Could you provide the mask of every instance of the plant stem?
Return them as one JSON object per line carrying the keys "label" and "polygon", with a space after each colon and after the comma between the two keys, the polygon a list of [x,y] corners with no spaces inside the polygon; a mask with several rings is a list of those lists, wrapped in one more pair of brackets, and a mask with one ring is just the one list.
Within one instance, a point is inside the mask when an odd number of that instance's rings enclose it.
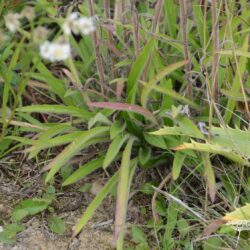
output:
{"label": "plant stem", "polygon": [[[157,28],[158,22],[159,22],[163,7],[164,2],[163,0],[159,0],[157,3],[155,8],[156,10],[153,20],[152,27],[152,31],[151,29],[152,34],[155,34]],[[151,54],[148,59],[147,63],[144,70],[143,76],[143,80],[145,80],[149,70],[150,62],[152,58],[152,54]]]}
{"label": "plant stem", "polygon": [[[93,33],[94,46],[95,50],[96,62],[98,72],[100,79],[101,90],[103,94],[103,88],[105,84],[105,76],[104,71],[103,64],[99,47],[98,36],[97,38],[97,33],[95,30]],[[90,16],[94,16],[94,2],[93,0],[89,0],[89,6]]]}
{"label": "plant stem", "polygon": [[213,57],[212,80],[212,98],[214,99],[215,103],[218,103],[218,76],[219,58],[218,52],[219,48],[219,28],[218,24],[217,5],[217,0],[212,0],[212,11],[213,29]]}
{"label": "plant stem", "polygon": [[[187,34],[187,13],[185,0],[179,0],[180,8],[180,18],[182,33],[182,37],[184,53],[184,58],[185,60],[190,60],[189,55],[188,43]],[[185,81],[187,84],[187,94],[188,98],[192,100],[192,83],[190,74],[191,70],[191,62],[189,61],[189,63],[185,65]]]}
{"label": "plant stem", "polygon": [[73,76],[75,81],[73,83],[81,94],[85,103],[86,104],[87,104],[91,101],[90,100],[88,96],[83,90],[83,86],[79,78],[77,70],[72,59],[70,58],[71,59],[67,60],[67,64]]}
{"label": "plant stem", "polygon": [[135,3],[136,5],[136,0],[132,0],[131,5],[132,18],[133,28],[134,44],[135,50],[135,54],[137,58],[139,55],[139,33],[138,20],[136,7]]}

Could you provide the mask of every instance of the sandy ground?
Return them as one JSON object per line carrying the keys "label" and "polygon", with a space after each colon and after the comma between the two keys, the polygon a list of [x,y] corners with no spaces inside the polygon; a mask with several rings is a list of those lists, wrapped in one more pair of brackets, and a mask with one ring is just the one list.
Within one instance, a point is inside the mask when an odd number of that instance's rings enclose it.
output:
{"label": "sandy ground", "polygon": [[[113,220],[112,216],[114,206],[113,201],[109,199],[101,206],[92,219],[78,236],[74,238],[71,237],[71,229],[78,219],[83,213],[87,205],[93,197],[85,194],[80,194],[80,197],[71,197],[70,195],[62,196],[57,204],[55,204],[56,210],[56,214],[62,218],[63,218],[67,226],[67,231],[61,236],[51,233],[48,228],[46,218],[47,214],[41,214],[32,218],[29,218],[23,223],[26,229],[17,235],[17,239],[15,244],[9,245],[0,244],[0,250],[53,250],[57,249],[64,250],[74,250],[83,249],[89,250],[98,249],[102,250],[108,249],[112,249],[113,239]],[[10,185],[10,182],[6,181],[0,181],[0,225],[2,225],[3,221],[7,222],[13,207],[18,201],[22,199],[22,191],[19,186],[14,184]],[[75,205],[73,201],[78,201],[78,206]]]}

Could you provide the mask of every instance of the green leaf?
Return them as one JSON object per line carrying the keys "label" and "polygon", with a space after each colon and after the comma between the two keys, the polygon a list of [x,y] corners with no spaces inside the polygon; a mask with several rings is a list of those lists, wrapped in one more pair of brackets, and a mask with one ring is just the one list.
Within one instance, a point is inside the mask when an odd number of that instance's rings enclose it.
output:
{"label": "green leaf", "polygon": [[146,236],[142,230],[137,226],[132,226],[132,236],[133,240],[137,243],[143,243],[147,242],[147,240]]}
{"label": "green leaf", "polygon": [[137,93],[138,85],[138,81],[142,73],[150,55],[154,47],[154,41],[155,40],[151,39],[149,41],[143,49],[141,53],[138,57],[134,64],[133,64],[130,72],[128,77],[127,84],[127,94],[128,98],[127,102],[133,104],[135,103],[136,91]]}
{"label": "green leaf", "polygon": [[66,165],[62,167],[60,173],[61,176],[63,181],[64,181],[72,174],[73,170],[74,169],[70,166]]}
{"label": "green leaf", "polygon": [[50,169],[50,170],[45,180],[46,183],[54,177],[54,176],[62,166],[68,162],[68,160],[81,150],[86,147],[87,143],[92,139],[97,138],[95,137],[105,136],[109,130],[109,127],[97,127],[86,131],[85,131],[69,145],[56,157],[50,162],[44,170],[46,170]]}
{"label": "green leaf", "polygon": [[[36,75],[42,77],[43,79],[44,82],[46,82],[54,93],[56,94],[63,100],[65,92],[65,89],[63,80],[56,78],[46,66],[42,63],[40,58],[39,57],[35,57],[33,61],[34,61],[34,65],[36,65],[36,67],[39,73],[32,74],[32,78],[37,79],[36,76]],[[42,79],[38,79],[41,80],[43,80]]]}
{"label": "green leaf", "polygon": [[[183,123],[182,126],[178,126],[169,127],[165,126],[162,128],[156,131],[152,132],[150,132],[151,135],[164,136],[170,135],[174,135],[187,136],[202,139],[204,139],[204,135],[198,130],[197,130],[198,128],[193,124],[188,124],[192,126],[185,126]],[[192,127],[196,129],[192,130]],[[188,125],[187,123],[186,125]]]}
{"label": "green leaf", "polygon": [[174,99],[189,105],[191,107],[195,109],[199,109],[200,107],[195,103],[186,98],[182,95],[171,89],[167,89],[161,86],[151,86],[152,90],[156,91],[164,95],[172,97]]}
{"label": "green leaf", "polygon": [[71,175],[63,182],[62,186],[66,186],[74,183],[82,179],[86,176],[91,173],[97,169],[102,167],[104,158],[104,156],[102,156],[98,158],[88,162],[82,166],[77,169],[79,170],[77,170]]}
{"label": "green leaf", "polygon": [[117,191],[116,210],[115,219],[115,237],[117,249],[123,249],[123,242],[125,231],[125,225],[127,209],[127,204],[129,196],[129,191],[132,178],[132,176],[130,176],[130,158],[133,144],[136,139],[135,137],[131,137],[128,142],[123,153],[122,158],[121,166],[120,170],[118,186]]}
{"label": "green leaf", "polygon": [[[51,148],[60,145],[62,145],[70,143],[77,139],[78,137],[82,135],[82,131],[77,131],[75,132],[71,132],[71,133],[56,137],[46,141],[47,140],[41,140],[39,139],[35,141],[33,141],[34,146],[31,147],[27,149],[27,152],[30,152],[29,159],[30,159],[37,155],[37,153],[41,150],[47,148]],[[87,147],[87,146],[98,143],[103,142],[104,142],[108,139],[106,137],[105,139],[100,137],[101,138],[94,138],[88,141],[85,146]]]}
{"label": "green leaf", "polygon": [[201,139],[205,139],[204,135],[201,132],[198,128],[188,117],[180,115],[176,119],[182,133],[190,136],[191,137],[199,138]]}
{"label": "green leaf", "polygon": [[242,156],[246,158],[250,158],[250,131],[246,130],[235,129],[228,127],[212,127],[211,130],[212,137],[211,138],[211,143],[220,145],[226,148],[228,148]]}
{"label": "green leaf", "polygon": [[141,94],[141,103],[144,108],[146,108],[149,94],[152,89],[157,85],[157,83],[167,75],[179,68],[183,66],[189,62],[185,60],[186,61],[183,61],[170,65],[166,67],[158,73],[146,84],[145,84]]}
{"label": "green leaf", "polygon": [[167,223],[165,227],[164,240],[164,242],[168,242],[170,243],[173,237],[173,235],[174,229],[176,225],[179,212],[180,209],[178,204],[174,203],[175,202],[170,202],[168,206],[167,213]]}
{"label": "green leaf", "polygon": [[82,118],[87,120],[91,118],[92,116],[92,114],[84,109],[73,106],[55,105],[51,105],[46,104],[42,105],[36,105],[21,107],[16,110],[20,112],[35,113],[47,113],[62,114],[69,115]]}
{"label": "green leaf", "polygon": [[240,56],[248,58],[250,58],[250,52],[248,52],[242,49],[243,50],[222,50],[218,52],[219,54],[223,55],[234,56],[232,55]]}
{"label": "green leaf", "polygon": [[186,219],[182,218],[179,218],[177,222],[177,225],[179,233],[183,236],[184,236],[190,232],[190,227]]}
{"label": "green leaf", "polygon": [[104,169],[108,167],[112,162],[118,154],[123,144],[128,140],[129,136],[128,134],[124,136],[120,135],[116,136],[114,140],[111,143],[106,154],[103,164],[103,167]]}
{"label": "green leaf", "polygon": [[186,157],[186,154],[181,152],[177,152],[176,154],[175,152],[175,156],[174,158],[172,171],[173,179],[176,180],[177,180],[180,174],[181,168],[183,164]]}
{"label": "green leaf", "polygon": [[169,40],[174,40],[176,37],[176,28],[177,26],[175,25],[177,16],[178,14],[178,10],[176,4],[175,5],[174,0],[168,0],[164,2],[164,8],[165,16],[164,14],[165,22],[166,26],[168,31],[172,38],[168,39]]}
{"label": "green leaf", "polygon": [[11,244],[15,242],[16,240],[16,234],[23,231],[26,228],[22,225],[16,224],[8,224],[4,226],[4,230],[1,232],[0,233],[0,242],[2,242],[6,244]]}
{"label": "green leaf", "polygon": [[[243,80],[245,71],[246,69],[247,61],[247,57],[243,56],[241,56],[241,57],[237,63],[236,68],[237,66],[237,70],[236,70],[234,79],[232,85],[231,91],[235,93],[239,93],[241,88],[241,84]],[[234,107],[235,109],[236,102],[235,100],[229,99],[227,105],[224,120],[226,124],[229,124],[230,121],[233,113],[234,113]],[[249,35],[247,35],[245,39],[243,44],[242,49],[245,53],[248,53],[249,39]]]}
{"label": "green leaf", "polygon": [[110,125],[112,124],[110,120],[105,116],[101,113],[100,112],[96,114],[93,118],[89,119],[88,124],[88,129],[90,129],[96,125],[98,123],[100,123],[106,125]]}
{"label": "green leaf", "polygon": [[83,193],[88,192],[91,190],[92,184],[91,183],[87,183],[85,184],[78,189],[79,191]]}
{"label": "green leaf", "polygon": [[235,209],[234,211],[227,213],[226,214],[222,219],[226,221],[231,222],[235,221],[235,222],[239,221],[239,222],[244,220],[249,221],[250,217],[250,205],[248,202],[246,205]]}
{"label": "green leaf", "polygon": [[102,202],[104,198],[106,198],[109,193],[116,184],[118,180],[118,172],[116,172],[109,180],[101,190],[96,196],[92,202],[91,202],[83,215],[76,224],[73,229],[73,234],[74,236],[78,234],[81,230],[92,217],[95,211],[100,205]]}
{"label": "green leaf", "polygon": [[110,131],[110,136],[111,140],[112,140],[118,135],[124,131],[126,127],[126,126],[125,122],[122,126],[119,121],[115,121],[111,126]]}
{"label": "green leaf", "polygon": [[226,157],[231,160],[244,165],[249,166],[250,166],[250,164],[247,160],[243,158],[232,150],[216,144],[206,143],[198,143],[192,140],[191,139],[191,143],[184,143],[172,149],[179,151],[177,150],[185,150],[190,149],[198,151],[203,152],[218,154],[222,155]]}
{"label": "green leaf", "polygon": [[149,144],[162,149],[167,149],[167,147],[165,142],[163,138],[164,137],[159,137],[151,135],[152,134],[146,134],[145,132],[144,137],[145,139]]}
{"label": "green leaf", "polygon": [[140,243],[137,245],[136,246],[135,250],[150,250],[151,249],[146,242],[144,243]]}
{"label": "green leaf", "polygon": [[48,207],[51,202],[50,200],[44,199],[39,199],[35,198],[33,199],[29,199],[21,201],[22,202],[18,205],[17,205],[12,214],[12,220],[15,221],[20,221],[25,217],[30,215],[34,215],[43,211]]}
{"label": "green leaf", "polygon": [[54,233],[59,234],[63,234],[66,230],[66,226],[64,220],[57,216],[52,216],[54,217],[50,217],[48,223],[49,229]]}
{"label": "green leaf", "polygon": [[216,189],[216,185],[215,174],[210,160],[209,155],[210,154],[207,153],[203,154],[203,159],[205,170],[205,175],[208,186],[208,189],[211,200],[213,202],[215,201]]}
{"label": "green leaf", "polygon": [[141,147],[139,151],[139,161],[142,166],[146,164],[150,158],[151,156],[151,148],[149,147]]}
{"label": "green leaf", "polygon": [[151,182],[147,182],[145,183],[141,186],[139,191],[143,193],[148,195],[152,195],[154,193],[154,189],[151,187],[155,185]]}

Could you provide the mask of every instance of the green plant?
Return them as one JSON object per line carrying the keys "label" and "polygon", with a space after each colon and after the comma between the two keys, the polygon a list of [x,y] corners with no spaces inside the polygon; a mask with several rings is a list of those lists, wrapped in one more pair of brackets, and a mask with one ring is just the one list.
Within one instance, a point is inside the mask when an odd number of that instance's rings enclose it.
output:
{"label": "green plant", "polygon": [[[123,248],[128,199],[136,168],[145,169],[154,168],[168,161],[172,167],[172,175],[177,184],[180,179],[183,166],[199,166],[195,170],[205,178],[211,200],[215,202],[216,190],[216,176],[213,165],[215,161],[229,159],[232,164],[249,167],[249,131],[246,131],[243,116],[236,108],[239,101],[243,102],[248,113],[248,96],[245,89],[249,87],[249,75],[244,76],[249,64],[249,21],[247,17],[250,9],[244,7],[241,13],[236,12],[236,3],[243,7],[248,1],[242,0],[237,3],[228,1],[222,6],[205,2],[205,6],[196,1],[193,5],[193,17],[189,19],[182,15],[182,28],[175,24],[181,7],[172,0],[158,1],[155,9],[151,7],[149,1],[112,1],[111,5],[98,0],[79,5],[80,14],[87,16],[96,14],[99,18],[96,22],[97,29],[92,36],[69,36],[68,40],[76,55],[67,59],[60,65],[61,77],[57,77],[52,64],[41,59],[34,41],[34,28],[42,24],[58,24],[51,32],[51,40],[57,41],[63,32],[60,28],[65,21],[65,17],[56,17],[57,10],[51,2],[43,0],[35,4],[37,18],[33,21],[24,23],[24,28],[20,28],[18,37],[13,34],[9,37],[10,44],[5,43],[1,48],[0,73],[5,83],[2,98],[2,145],[14,145],[7,151],[2,152],[2,156],[18,147],[25,147],[30,159],[40,156],[40,153],[64,145],[63,150],[40,170],[46,173],[45,182],[49,183],[57,174],[73,157],[92,145],[108,145],[92,159],[63,180],[62,186],[72,185],[98,169],[102,168],[112,176],[93,200],[74,228],[73,235],[78,234],[108,194],[117,186],[116,205],[115,236],[118,250]],[[166,218],[174,223],[164,231],[163,244],[166,249],[175,244],[172,238],[175,226],[182,222],[187,223],[185,219],[178,220],[177,208],[174,203],[169,206]],[[24,91],[30,88],[47,97],[43,104],[25,104]],[[134,11],[123,13],[124,4],[129,4]],[[117,7],[111,19],[110,13],[113,3]],[[25,137],[25,133],[32,133],[32,139]],[[214,31],[212,43],[208,36]],[[134,236],[138,234],[139,230],[134,229]],[[64,15],[70,15],[71,7]],[[114,162],[118,163],[118,169],[113,166]],[[225,25],[218,28],[218,22]],[[222,45],[218,48],[218,38]],[[222,43],[228,39],[231,43]],[[184,96],[187,89],[188,98]],[[106,14],[102,14],[103,7]],[[16,141],[16,145],[10,143]]]}

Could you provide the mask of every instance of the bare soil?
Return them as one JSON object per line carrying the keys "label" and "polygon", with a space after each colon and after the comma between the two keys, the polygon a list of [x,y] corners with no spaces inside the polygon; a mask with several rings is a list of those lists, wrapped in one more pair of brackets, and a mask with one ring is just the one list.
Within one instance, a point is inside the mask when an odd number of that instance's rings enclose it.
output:
{"label": "bare soil", "polygon": [[[48,212],[26,219],[23,224],[26,229],[17,235],[16,243],[11,245],[7,245],[0,242],[0,250],[53,250],[57,249],[64,250],[75,250],[82,249],[86,250],[101,249],[112,249],[113,239],[113,221],[114,203],[113,199],[109,198],[103,203],[92,219],[78,236],[72,239],[71,229],[84,212],[84,211],[94,196],[89,193],[82,193],[75,191],[65,191],[64,195],[59,196],[53,206],[55,210],[55,214],[63,218],[67,226],[67,231],[62,235],[53,234],[49,229],[47,223]],[[43,184],[42,183],[41,177],[37,176],[30,177],[28,186],[21,186],[25,183],[20,184],[14,176],[9,178],[1,170],[2,165],[0,167],[0,225],[3,226],[4,222],[8,222],[13,208],[18,202],[25,198],[36,197]]]}

